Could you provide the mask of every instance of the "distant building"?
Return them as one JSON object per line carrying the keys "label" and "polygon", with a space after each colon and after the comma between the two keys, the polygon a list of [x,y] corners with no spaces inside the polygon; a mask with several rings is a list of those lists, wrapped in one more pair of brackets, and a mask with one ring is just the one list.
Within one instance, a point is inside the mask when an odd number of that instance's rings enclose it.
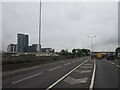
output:
{"label": "distant building", "polygon": [[7,51],[7,52],[12,53],[17,52],[17,45],[15,44],[10,44],[9,46],[8,44]]}
{"label": "distant building", "polygon": [[116,57],[119,58],[120,58],[120,47],[116,48]]}
{"label": "distant building", "polygon": [[29,38],[28,35],[22,34],[17,34],[17,52],[26,52],[27,51],[28,43]]}
{"label": "distant building", "polygon": [[55,50],[51,48],[41,48],[41,52],[45,52],[46,53],[50,52],[54,52]]}
{"label": "distant building", "polygon": [[[39,50],[39,45],[37,44],[32,44],[32,46],[28,46],[27,49],[26,53],[27,52],[38,52]],[[40,47],[41,47],[41,46],[40,45]]]}
{"label": "distant building", "polygon": [[[39,52],[39,44],[32,44],[33,48],[36,52]],[[40,51],[41,49],[41,44],[40,46]]]}

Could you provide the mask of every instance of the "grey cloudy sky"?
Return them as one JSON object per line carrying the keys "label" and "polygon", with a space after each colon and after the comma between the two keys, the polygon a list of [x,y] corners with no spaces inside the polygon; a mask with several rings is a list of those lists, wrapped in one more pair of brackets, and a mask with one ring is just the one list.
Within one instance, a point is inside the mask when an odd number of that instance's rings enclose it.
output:
{"label": "grey cloudy sky", "polygon": [[[58,51],[62,49],[68,49],[70,50],[74,48],[91,48],[90,45],[90,38],[87,37],[89,36],[95,36],[97,37],[93,39],[94,43],[94,50],[107,50],[114,51],[114,50],[118,45],[118,10],[117,3],[115,2],[65,2],[43,2],[42,5],[42,47],[50,47],[56,49],[56,51]],[[9,2],[4,2],[2,5],[2,30],[3,40],[2,44],[3,50],[6,50],[8,44],[15,43],[17,42],[17,33],[22,33],[29,34],[30,38],[30,45],[38,42],[39,13],[39,3],[37,2]]]}

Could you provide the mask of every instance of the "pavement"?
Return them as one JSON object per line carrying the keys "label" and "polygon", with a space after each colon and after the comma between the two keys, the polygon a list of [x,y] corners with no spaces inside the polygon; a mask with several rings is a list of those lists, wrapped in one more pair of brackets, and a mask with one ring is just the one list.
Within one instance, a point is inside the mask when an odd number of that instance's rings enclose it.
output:
{"label": "pavement", "polygon": [[[118,88],[118,73],[119,69],[118,60],[113,61],[109,61],[104,58],[105,59],[98,59],[88,60],[88,57],[84,57],[80,58],[64,61],[61,62],[44,65],[43,66],[22,72],[13,74],[5,77],[3,77],[3,90],[7,88],[13,89],[16,88],[29,88],[38,89],[42,88],[48,90],[52,88],[85,88],[93,90],[91,89],[95,88]],[[115,64],[112,64],[113,63]]]}

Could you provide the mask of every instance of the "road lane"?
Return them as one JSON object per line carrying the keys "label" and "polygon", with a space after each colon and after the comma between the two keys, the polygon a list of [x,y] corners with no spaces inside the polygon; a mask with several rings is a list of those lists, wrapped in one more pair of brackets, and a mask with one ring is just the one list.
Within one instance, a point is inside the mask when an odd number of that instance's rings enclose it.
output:
{"label": "road lane", "polygon": [[118,62],[118,60],[105,60],[117,67],[120,68],[120,66]]}
{"label": "road lane", "polygon": [[[84,62],[86,59],[86,57],[81,59],[76,59],[60,62],[59,62],[55,64],[54,63],[49,65],[49,64],[33,70],[31,70],[17,74],[11,76],[6,78],[4,76],[3,81],[3,88],[45,88],[45,89],[49,87],[54,88],[89,88],[92,80],[92,73],[94,72],[93,69],[93,63],[87,62],[84,63],[84,64],[77,68],[77,66]],[[117,66],[116,65],[115,60],[114,62],[110,61],[110,62],[105,59],[101,59],[97,60],[95,58],[96,64],[96,73],[94,74],[95,76],[95,82],[93,82],[94,86],[94,88],[117,88],[118,86],[118,70],[119,70]],[[72,72],[71,73],[66,76],[65,75],[70,72]],[[65,77],[61,79],[64,75]],[[74,70],[73,72],[70,71]],[[55,84],[53,83],[58,82]],[[53,85],[52,87],[50,86]],[[113,63],[115,64],[112,64]],[[93,78],[94,80],[94,77]]]}
{"label": "road lane", "polygon": [[97,71],[96,69],[95,83],[94,88],[118,88],[118,70],[119,70],[116,66],[111,63],[109,63],[105,58],[103,59],[98,59],[96,60],[97,68],[96,66]]}
{"label": "road lane", "polygon": [[46,90],[50,90],[48,89],[52,88],[61,81],[73,72],[87,61],[84,61],[84,62],[80,64],[69,72],[63,76],[58,80],[49,86]]}
{"label": "road lane", "polygon": [[92,61],[88,61],[86,62],[81,65],[70,74],[64,77],[63,75],[64,78],[60,78],[59,80],[59,84],[58,82],[54,84],[53,85],[51,88],[89,88],[89,87],[91,84],[91,80],[94,64],[93,66],[93,61],[91,62]]}
{"label": "road lane", "polygon": [[[38,69],[28,71],[15,75],[5,78],[3,78],[3,88],[46,88],[51,84],[57,80],[62,76],[66,74],[66,72],[68,72],[84,61],[87,59],[85,58],[81,58],[81,59],[80,61],[80,57],[79,59],[70,60],[69,62],[69,60],[64,62],[60,62],[55,64],[47,65],[49,66],[44,66],[40,68],[36,68]],[[71,64],[64,66],[65,64],[69,63]],[[55,70],[49,71],[49,70],[53,69],[56,68]],[[74,60],[74,64],[73,62]],[[14,81],[14,85],[13,83]],[[40,74],[41,73],[43,74]]]}

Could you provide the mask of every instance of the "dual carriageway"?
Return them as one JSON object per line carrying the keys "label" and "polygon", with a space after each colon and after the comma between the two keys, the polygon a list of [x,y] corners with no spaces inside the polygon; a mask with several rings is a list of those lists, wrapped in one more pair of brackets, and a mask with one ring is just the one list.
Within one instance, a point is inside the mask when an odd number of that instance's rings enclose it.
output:
{"label": "dual carriageway", "polygon": [[85,88],[89,89],[98,88],[114,88],[118,89],[119,85],[119,77],[118,77],[120,74],[120,67],[117,59],[111,61],[106,59],[107,58],[98,59],[88,60],[88,57],[82,57],[80,58],[72,59],[64,61],[62,61],[54,63],[41,66],[24,72],[20,72],[9,76],[3,77],[3,90],[7,88],[13,88],[11,89],[18,88],[34,88],[38,89],[42,88],[48,90],[52,88]]}

